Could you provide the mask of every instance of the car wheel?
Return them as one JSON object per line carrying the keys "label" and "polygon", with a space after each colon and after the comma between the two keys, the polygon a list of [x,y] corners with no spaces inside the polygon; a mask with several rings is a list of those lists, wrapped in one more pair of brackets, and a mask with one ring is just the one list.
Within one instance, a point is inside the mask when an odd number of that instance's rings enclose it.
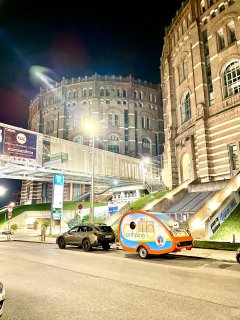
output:
{"label": "car wheel", "polygon": [[149,255],[148,256],[148,251],[147,250],[144,246],[140,246],[138,250],[138,254],[140,258],[145,259],[147,259]]}
{"label": "car wheel", "polygon": [[84,239],[82,243],[82,247],[85,252],[86,252],[90,251],[91,247],[90,241],[88,239]]}
{"label": "car wheel", "polygon": [[64,238],[63,239],[62,237],[58,239],[58,245],[60,249],[65,249],[66,245]]}
{"label": "car wheel", "polygon": [[102,246],[103,250],[107,251],[108,250],[110,249],[110,245],[108,244],[103,244]]}
{"label": "car wheel", "polygon": [[236,257],[237,262],[240,263],[240,255],[239,253]]}

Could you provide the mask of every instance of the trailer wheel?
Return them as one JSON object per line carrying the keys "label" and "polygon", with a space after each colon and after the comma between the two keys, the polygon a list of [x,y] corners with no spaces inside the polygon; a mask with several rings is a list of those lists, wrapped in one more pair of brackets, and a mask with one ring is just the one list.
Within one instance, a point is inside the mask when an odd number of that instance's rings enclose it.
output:
{"label": "trailer wheel", "polygon": [[147,259],[149,255],[147,250],[144,246],[140,246],[138,249],[138,253],[139,257],[143,259]]}

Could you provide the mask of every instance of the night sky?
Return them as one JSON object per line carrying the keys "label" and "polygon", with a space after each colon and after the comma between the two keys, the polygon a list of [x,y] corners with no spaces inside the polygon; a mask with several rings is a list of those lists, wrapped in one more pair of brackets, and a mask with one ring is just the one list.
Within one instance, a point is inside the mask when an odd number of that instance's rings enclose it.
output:
{"label": "night sky", "polygon": [[[32,67],[37,66],[46,68],[48,76],[55,81],[59,81],[62,77],[69,78],[95,74],[125,76],[131,74],[135,78],[155,83],[160,83],[160,74],[159,67],[164,35],[164,27],[169,26],[177,11],[181,6],[182,0],[171,0],[162,2],[150,1],[144,2],[124,0],[110,3],[101,1],[97,2],[70,0],[60,2],[47,0],[0,0],[0,95],[1,99],[0,106],[0,122],[17,126],[27,128],[29,102],[39,91],[40,86],[45,86],[40,81],[33,78]],[[164,4],[165,9],[160,7]]]}

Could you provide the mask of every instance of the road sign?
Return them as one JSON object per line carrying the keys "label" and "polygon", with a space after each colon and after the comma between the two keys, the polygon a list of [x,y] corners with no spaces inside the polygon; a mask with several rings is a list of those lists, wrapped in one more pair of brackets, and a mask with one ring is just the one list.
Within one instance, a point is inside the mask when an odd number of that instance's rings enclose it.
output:
{"label": "road sign", "polygon": [[83,207],[84,206],[80,203],[78,206],[78,208],[80,211]]}
{"label": "road sign", "polygon": [[10,219],[12,216],[13,207],[10,203],[8,206],[8,218]]}

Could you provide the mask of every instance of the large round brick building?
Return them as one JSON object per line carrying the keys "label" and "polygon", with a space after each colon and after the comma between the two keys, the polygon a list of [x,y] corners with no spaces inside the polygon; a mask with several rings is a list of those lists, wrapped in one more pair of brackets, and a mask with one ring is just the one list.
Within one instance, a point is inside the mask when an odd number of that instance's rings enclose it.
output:
{"label": "large round brick building", "polygon": [[89,77],[81,77],[74,79],[64,79],[53,87],[45,89],[41,89],[39,94],[30,102],[29,123],[29,129],[38,132],[83,144],[89,145],[89,133],[86,133],[83,125],[85,120],[90,118],[97,124],[98,128],[97,134],[95,138],[95,147],[110,151],[135,157],[148,156],[153,157],[162,153],[163,149],[163,120],[160,96],[159,85],[154,85],[145,81],[137,80],[132,77],[101,76],[96,75]]}

